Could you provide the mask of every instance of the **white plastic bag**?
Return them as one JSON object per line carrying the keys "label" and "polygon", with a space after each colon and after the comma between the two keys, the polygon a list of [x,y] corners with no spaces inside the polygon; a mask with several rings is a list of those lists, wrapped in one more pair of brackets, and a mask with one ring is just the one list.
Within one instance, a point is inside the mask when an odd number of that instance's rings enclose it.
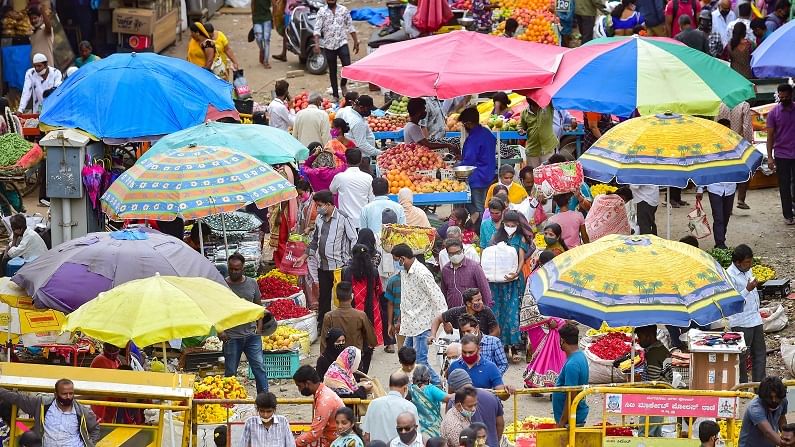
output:
{"label": "white plastic bag", "polygon": [[790,377],[795,376],[795,339],[791,338],[780,338],[780,350],[783,363]]}
{"label": "white plastic bag", "polygon": [[497,244],[484,249],[481,256],[481,266],[488,281],[500,283],[506,282],[505,276],[511,274],[516,273],[518,269],[518,255],[515,249],[503,242]]}
{"label": "white plastic bag", "polygon": [[763,328],[765,333],[782,331],[788,324],[788,317],[785,310],[781,304],[779,304],[774,308],[769,307],[760,309],[760,313],[770,315],[767,317],[763,317]]}
{"label": "white plastic bag", "polygon": [[589,368],[589,384],[596,384],[619,383],[626,382],[623,374],[619,369],[612,366],[613,362],[612,360],[604,360],[600,358],[586,349],[584,353],[587,359]]}

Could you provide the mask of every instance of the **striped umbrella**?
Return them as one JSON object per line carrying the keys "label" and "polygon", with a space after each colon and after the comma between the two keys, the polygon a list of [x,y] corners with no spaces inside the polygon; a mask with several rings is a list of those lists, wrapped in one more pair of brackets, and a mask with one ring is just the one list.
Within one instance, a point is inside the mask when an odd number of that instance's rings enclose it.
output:
{"label": "striped umbrella", "polygon": [[610,235],[563,253],[536,271],[530,278],[529,291],[535,297],[541,314],[549,316],[572,319],[594,328],[599,328],[603,321],[612,326],[630,326],[637,327],[655,324],[666,324],[689,327],[691,320],[701,325],[712,323],[742,310],[744,301],[734,288],[729,278],[718,262],[707,253],[689,245],[648,235],[634,236]]}
{"label": "striped umbrella", "polygon": [[298,196],[294,186],[266,164],[250,156],[226,148],[207,146],[188,146],[141,160],[118,177],[102,197],[102,210],[113,219],[148,219],[169,221],[179,217],[186,219],[194,219],[224,212],[232,212],[252,202],[261,209]]}
{"label": "striped umbrella", "polygon": [[721,182],[742,183],[761,165],[762,155],[751,144],[729,128],[711,120],[668,113],[635,118],[625,121],[610,129],[580,157],[585,176],[603,182],[608,182],[615,178],[618,183],[678,187],[685,187],[691,179],[697,186]]}
{"label": "striped umbrella", "polygon": [[550,99],[556,108],[605,113],[628,118],[636,110],[642,115],[671,111],[683,114],[716,116],[721,102],[730,107],[755,96],[753,84],[721,61],[672,39],[634,36],[598,39],[566,53],[552,83],[535,91],[531,97],[542,106],[549,105]]}

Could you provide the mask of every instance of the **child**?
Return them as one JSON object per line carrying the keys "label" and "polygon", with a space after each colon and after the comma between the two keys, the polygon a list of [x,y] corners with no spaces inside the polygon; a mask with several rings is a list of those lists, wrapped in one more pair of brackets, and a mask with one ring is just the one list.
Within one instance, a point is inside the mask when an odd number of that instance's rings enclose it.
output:
{"label": "child", "polygon": [[582,213],[569,209],[569,202],[572,196],[570,193],[554,195],[553,199],[554,203],[559,207],[560,212],[550,217],[549,222],[555,223],[559,224],[562,230],[562,238],[568,248],[573,248],[578,246],[582,243],[588,243],[589,239],[585,227],[585,222]]}
{"label": "child", "polygon": [[353,410],[347,407],[342,407],[337,410],[335,418],[337,429],[337,438],[332,442],[330,447],[364,447],[362,430],[357,426]]}
{"label": "child", "polygon": [[398,370],[406,373],[409,377],[409,383],[411,383],[412,374],[416,365],[416,352],[414,348],[406,346],[404,346],[399,349],[398,354],[399,363],[401,364],[401,368]]}
{"label": "child", "polygon": [[[261,432],[268,432],[268,439],[274,441],[275,444],[283,446],[294,446],[295,442],[289,426],[289,422],[285,416],[275,414],[277,402],[276,396],[270,392],[260,392],[255,399],[255,404],[258,415],[249,417],[245,422],[244,429],[240,445],[246,447],[266,447],[258,442]],[[271,432],[275,427],[275,434]]]}

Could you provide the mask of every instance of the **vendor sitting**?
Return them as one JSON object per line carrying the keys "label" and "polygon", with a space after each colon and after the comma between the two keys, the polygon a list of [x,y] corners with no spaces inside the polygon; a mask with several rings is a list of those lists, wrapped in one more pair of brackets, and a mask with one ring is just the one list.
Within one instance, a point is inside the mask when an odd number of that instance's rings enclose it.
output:
{"label": "vendor sitting", "polygon": [[[645,372],[642,377],[643,381],[664,381],[670,383],[672,382],[672,373],[671,356],[669,351],[657,338],[657,325],[650,325],[636,328],[635,331],[640,346],[644,348],[645,352],[646,367]],[[657,416],[651,416],[649,419],[648,437],[661,437],[663,417]]]}
{"label": "vendor sitting", "polygon": [[23,259],[27,262],[33,260],[47,252],[47,248],[44,241],[35,230],[27,227],[27,220],[25,216],[21,214],[15,214],[10,219],[10,224],[12,231],[12,239],[11,243],[4,252],[2,259],[2,271],[4,274],[9,260],[18,257]]}
{"label": "vendor sitting", "polygon": [[418,144],[426,147],[430,149],[440,149],[457,150],[456,146],[450,143],[433,143],[428,140],[423,130],[419,124],[421,120],[427,116],[426,101],[421,98],[411,98],[407,105],[407,110],[409,115],[410,121],[405,124],[404,131],[404,142]]}

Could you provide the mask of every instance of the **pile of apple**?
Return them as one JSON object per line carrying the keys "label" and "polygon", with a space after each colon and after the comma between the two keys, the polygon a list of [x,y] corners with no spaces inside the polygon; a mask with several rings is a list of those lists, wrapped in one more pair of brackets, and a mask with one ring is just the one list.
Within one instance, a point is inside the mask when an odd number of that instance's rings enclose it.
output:
{"label": "pile of apple", "polygon": [[[293,98],[293,106],[295,111],[297,112],[304,109],[308,107],[309,103],[308,104],[309,94],[307,91],[303,91]],[[322,104],[321,109],[327,110],[332,108],[332,104],[328,99],[324,98]]]}
{"label": "pile of apple", "polygon": [[378,117],[370,116],[367,118],[368,124],[373,132],[397,131],[403,128],[407,121],[407,117],[399,115],[387,115],[382,117]]}
{"label": "pile of apple", "polygon": [[399,144],[381,153],[377,158],[377,163],[382,172],[393,171],[409,173],[413,173],[419,170],[431,170],[446,167],[440,155],[423,146],[411,143],[407,144],[403,144]]}

